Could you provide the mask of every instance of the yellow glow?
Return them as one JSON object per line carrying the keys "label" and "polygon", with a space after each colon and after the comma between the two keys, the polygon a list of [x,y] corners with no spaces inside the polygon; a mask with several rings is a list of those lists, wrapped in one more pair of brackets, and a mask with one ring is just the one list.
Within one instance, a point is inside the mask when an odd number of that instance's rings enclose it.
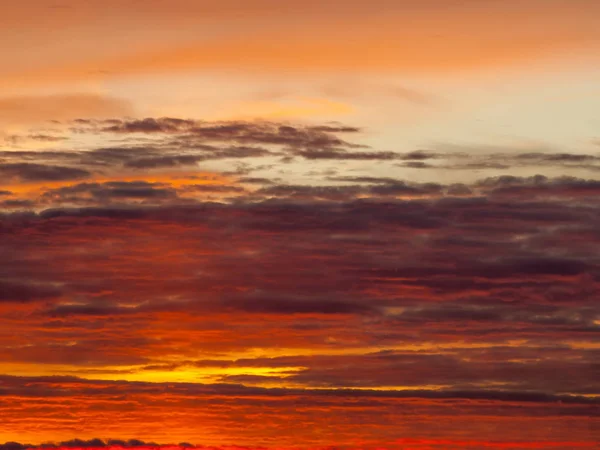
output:
{"label": "yellow glow", "polygon": [[280,367],[276,368],[266,367],[202,367],[198,368],[190,367],[184,367],[178,370],[147,370],[141,371],[141,366],[116,366],[96,367],[89,370],[66,365],[4,364],[2,373],[15,376],[46,376],[55,375],[76,376],[80,378],[92,380],[116,380],[154,382],[183,382],[212,383],[219,382],[219,377],[231,375],[274,376],[285,376],[302,369],[302,367]]}
{"label": "yellow glow", "polygon": [[254,368],[233,367],[231,368],[213,368],[209,367],[195,368],[186,367],[181,369],[172,371],[164,370],[151,370],[117,375],[109,373],[104,374],[100,373],[89,376],[83,375],[83,377],[88,379],[111,380],[137,381],[152,382],[185,382],[208,383],[216,383],[221,381],[219,377],[226,376],[241,375],[264,376],[276,376],[285,375],[286,372],[299,370],[299,367],[267,368],[262,367]]}
{"label": "yellow glow", "polygon": [[78,184],[85,183],[123,182],[144,181],[150,183],[165,183],[175,188],[182,187],[188,185],[218,185],[227,184],[233,180],[233,178],[210,172],[194,171],[187,171],[169,172],[157,174],[139,173],[124,173],[111,176],[98,176],[88,179],[65,181],[25,182],[19,184],[5,183],[0,183],[0,187],[10,189],[13,193],[25,196],[38,194],[46,190],[74,186]]}

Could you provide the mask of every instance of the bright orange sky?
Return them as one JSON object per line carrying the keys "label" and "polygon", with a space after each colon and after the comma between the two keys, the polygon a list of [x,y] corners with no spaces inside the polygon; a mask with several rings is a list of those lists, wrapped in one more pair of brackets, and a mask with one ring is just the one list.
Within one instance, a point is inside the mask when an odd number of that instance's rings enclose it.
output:
{"label": "bright orange sky", "polygon": [[0,348],[0,450],[24,450],[49,441],[62,448],[145,448],[187,442],[202,448],[333,449],[592,449],[599,442],[600,262],[600,3],[592,0],[369,0],[123,1],[29,0],[4,6],[0,15]]}

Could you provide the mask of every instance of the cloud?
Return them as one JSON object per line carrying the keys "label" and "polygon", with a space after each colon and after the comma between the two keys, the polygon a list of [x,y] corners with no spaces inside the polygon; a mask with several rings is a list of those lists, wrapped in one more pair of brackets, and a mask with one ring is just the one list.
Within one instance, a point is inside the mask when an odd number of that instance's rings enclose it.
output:
{"label": "cloud", "polygon": [[[86,135],[108,135],[117,141],[115,146],[75,150],[66,141],[63,148],[42,151],[28,150],[13,150],[1,152],[0,156],[4,161],[5,171],[18,169],[21,164],[67,168],[115,178],[128,175],[133,169],[141,174],[145,171],[166,172],[191,171],[208,164],[216,164],[222,167],[229,162],[244,168],[236,171],[221,169],[223,175],[258,173],[273,169],[275,157],[295,167],[302,162],[331,171],[329,164],[335,161],[369,161],[383,163],[393,160],[398,167],[415,169],[464,171],[481,170],[491,181],[499,171],[510,169],[520,170],[542,166],[560,168],[566,171],[594,170],[596,158],[592,155],[542,152],[513,153],[499,153],[500,148],[494,146],[477,149],[468,147],[442,146],[437,150],[419,150],[403,152],[372,150],[342,138],[342,134],[357,135],[363,130],[357,127],[338,125],[291,125],[287,123],[258,121],[254,122],[237,121],[213,122],[167,117],[136,119],[78,119],[70,123],[75,136]],[[409,186],[405,181],[386,177],[374,177],[368,174],[328,178],[331,181],[356,181],[358,195],[408,195]],[[471,195],[463,189],[459,196],[476,195],[485,190],[486,195],[517,195],[523,187],[517,188],[517,175],[500,175],[496,192],[492,194],[490,181],[470,187]],[[573,186],[567,190],[567,176],[560,180],[555,179],[535,195],[575,195]],[[319,170],[312,170],[306,174],[311,176],[310,184],[315,187],[319,180]],[[500,184],[508,188],[508,182],[513,186],[511,190],[500,190]],[[257,160],[266,158],[270,164],[258,164]],[[331,188],[322,185],[322,193]],[[378,184],[382,186],[359,186],[366,184]],[[580,180],[577,187],[581,191],[583,185]],[[559,183],[565,185],[562,189],[557,188]],[[571,178],[571,185],[577,178]],[[350,187],[339,188],[348,191]],[[462,180],[457,175],[455,181]]]}
{"label": "cloud", "polygon": [[320,125],[316,126],[310,127],[310,129],[317,132],[336,133],[357,133],[361,131],[361,129],[357,127],[344,126],[340,125],[341,126],[327,125]]}
{"label": "cloud", "polygon": [[485,185],[494,184],[497,186],[491,191],[491,195],[505,196],[518,195],[526,195],[530,197],[548,197],[577,198],[595,196],[600,189],[600,181],[580,179],[573,177],[563,177],[551,180],[544,177],[536,177],[527,179],[512,177],[505,177],[507,178],[494,179],[482,182]]}
{"label": "cloud", "polygon": [[118,306],[119,305],[105,304],[68,304],[64,305],[58,305],[47,311],[47,315],[53,317],[84,316],[107,316],[129,314],[134,314],[139,312],[138,308]]}
{"label": "cloud", "polygon": [[432,152],[421,150],[417,150],[415,151],[406,153],[401,156],[400,159],[407,160],[414,160],[421,161],[431,159],[439,158],[440,156],[439,154]]}
{"label": "cloud", "polygon": [[596,155],[576,153],[555,152],[547,149],[543,152],[523,152],[517,148],[511,150],[504,147],[496,146],[467,146],[441,145],[438,153],[426,153],[433,156],[427,159],[439,159],[438,164],[423,164],[419,167],[412,165],[416,168],[444,169],[455,170],[501,170],[527,168],[538,170],[542,167],[557,168],[581,172],[581,170],[594,171],[599,170],[600,157]]}
{"label": "cloud", "polygon": [[[334,134],[352,131],[356,132],[354,128],[321,126],[303,127],[264,121],[253,122],[245,121],[206,122],[165,117],[161,118],[148,118],[136,120],[115,120],[93,123],[93,130],[96,126],[101,132],[121,134],[152,134],[181,135],[187,142],[200,140],[210,142],[236,142],[240,144],[263,144],[282,145],[296,147],[315,147],[319,148],[350,147],[355,147]],[[82,131],[87,130],[83,126]]]}
{"label": "cloud", "polygon": [[[402,196],[435,196],[441,194],[442,187],[433,183],[429,184],[421,184],[415,183],[409,184],[399,180],[391,180],[379,179],[372,185],[359,185],[361,184],[336,186],[285,185],[277,184],[271,185],[258,189],[255,193],[262,196],[271,197],[281,197],[293,199],[321,199],[338,201],[351,200],[360,197],[384,197],[389,196],[393,197]],[[367,183],[372,184],[369,179]],[[359,182],[362,177],[358,177]],[[352,177],[346,179],[351,180]]]}
{"label": "cloud", "polygon": [[57,181],[74,180],[91,177],[91,173],[84,169],[73,167],[47,165],[34,163],[0,163],[0,175],[7,178],[22,182],[43,181]]}
{"label": "cloud", "polygon": [[46,285],[36,284],[25,281],[0,280],[0,303],[12,302],[19,303],[31,302],[61,297],[61,290],[51,285]]}
{"label": "cloud", "polygon": [[456,196],[469,196],[473,194],[473,190],[464,184],[462,183],[456,183],[449,186],[448,186],[446,191],[447,195]]}
{"label": "cloud", "polygon": [[318,149],[309,149],[296,152],[298,155],[310,160],[388,160],[392,160],[398,158],[397,154],[393,152],[350,152],[337,149],[328,149],[324,150]]}
{"label": "cloud", "polygon": [[102,128],[102,131],[118,133],[176,133],[188,131],[195,125],[195,121],[189,120],[165,117],[157,119],[153,118],[148,118],[137,120],[123,121],[113,120],[108,123],[113,123]]}
{"label": "cloud", "polygon": [[137,439],[130,439],[126,440],[116,439],[107,439],[105,440],[97,438],[89,439],[76,439],[66,441],[54,442],[47,442],[38,445],[24,444],[17,442],[7,442],[0,445],[0,450],[15,450],[38,449],[53,449],[76,448],[103,448],[107,447],[114,448],[168,448],[172,449],[183,448],[196,448],[194,445],[184,442],[176,444],[158,444],[154,442],[147,442]]}
{"label": "cloud", "polygon": [[18,147],[23,144],[27,144],[32,142],[37,143],[55,143],[62,142],[68,140],[68,138],[64,136],[56,136],[56,135],[37,133],[39,134],[19,135],[15,134],[9,135],[4,137],[5,144],[16,147]]}
{"label": "cloud", "polygon": [[247,191],[242,187],[238,186],[226,185],[187,185],[181,190],[188,192],[214,193],[244,193]]}
{"label": "cloud", "polygon": [[254,296],[238,298],[233,298],[225,301],[225,308],[241,311],[263,314],[308,314],[312,313],[329,315],[334,314],[367,314],[376,312],[376,309],[363,304],[342,301],[313,298],[286,298],[280,295],[278,296]]}
{"label": "cloud", "polygon": [[102,183],[82,183],[60,188],[47,190],[42,198],[52,202],[72,202],[89,201],[93,203],[102,204],[109,203],[113,201],[152,200],[171,200],[177,198],[177,192],[172,188],[160,183],[151,183],[144,181],[132,181],[128,182],[120,181],[113,181]]}
{"label": "cloud", "polygon": [[199,155],[174,155],[172,156],[150,157],[128,160],[124,165],[131,168],[144,169],[174,167],[193,165],[206,158]]}
{"label": "cloud", "polygon": [[270,179],[261,177],[242,177],[238,179],[238,182],[244,184],[254,184],[265,185],[269,185],[274,183],[274,181]]}
{"label": "cloud", "polygon": [[[407,445],[416,450],[463,450],[468,448],[487,449],[511,449],[515,450],[532,449],[542,450],[547,449],[561,450],[582,449],[591,449],[595,447],[594,442],[575,441],[541,442],[517,441],[490,441],[455,439],[425,439],[404,438],[395,440],[388,445],[390,449],[405,449]],[[76,448],[98,448],[110,447],[115,449],[140,447],[145,448],[175,449],[194,448],[209,450],[265,450],[265,447],[256,447],[235,445],[213,446],[197,446],[184,442],[177,444],[157,444],[153,442],[146,443],[137,439],[122,440],[118,439],[109,439],[105,442],[99,439],[86,440],[74,439],[65,442],[69,444],[74,443],[83,444]],[[72,445],[61,445],[50,442],[36,446],[14,442],[8,442],[0,445],[0,450],[24,450],[28,448],[36,449],[41,448],[72,448]],[[329,450],[332,446],[324,447],[313,447],[313,450]],[[349,450],[359,450],[353,446],[344,446]],[[93,442],[98,444],[94,447],[84,445]]]}
{"label": "cloud", "polygon": [[340,201],[352,199],[362,192],[364,192],[363,188],[359,186],[308,186],[286,185],[271,185],[257,190],[257,194],[267,196],[306,199],[319,199],[336,200]]}
{"label": "cloud", "polygon": [[22,200],[16,199],[12,200],[8,200],[0,201],[0,205],[4,208],[11,209],[33,209],[36,205],[35,201],[26,200]]}
{"label": "cloud", "polygon": [[435,167],[427,163],[420,161],[410,161],[398,165],[401,167],[405,167],[407,168],[420,169],[430,168]]}
{"label": "cloud", "polygon": [[[598,398],[572,395],[551,395],[540,392],[532,392],[506,391],[490,389],[484,390],[435,389],[415,390],[310,389],[249,387],[239,384],[225,384],[177,383],[134,382],[103,380],[95,380],[73,377],[27,377],[1,376],[4,387],[3,394],[14,394],[32,398],[43,396],[50,397],[52,392],[63,391],[65,386],[71,387],[73,392],[63,392],[62,396],[75,398],[82,393],[90,392],[95,388],[104,387],[107,394],[118,394],[125,388],[133,395],[142,394],[153,394],[160,396],[167,394],[165,388],[171,386],[174,395],[183,397],[187,396],[210,397],[216,395],[253,398],[263,396],[267,399],[288,398],[292,399],[299,395],[306,394],[308,402],[318,402],[320,398],[329,399],[342,398],[395,399],[421,398],[434,400],[441,399],[488,400],[503,402],[538,403],[552,403],[561,402],[567,404],[598,405]],[[32,389],[24,389],[26,383],[30,383]]]}
{"label": "cloud", "polygon": [[359,442],[366,448],[379,448],[399,435],[488,439],[498,438],[498,423],[516,439],[568,440],[575,433],[592,443],[586,420],[598,411],[597,337],[599,332],[600,250],[598,183],[596,179],[538,175],[528,169],[504,172],[493,169],[472,182],[457,168],[427,182],[400,178],[404,171],[393,164],[420,163],[450,167],[465,163],[496,163],[495,158],[440,149],[392,153],[393,160],[372,159],[370,164],[344,164],[343,160],[303,158],[302,152],[379,155],[345,139],[359,136],[359,128],[328,124],[294,125],[271,122],[205,122],[187,119],[112,119],[80,119],[67,125],[86,146],[69,141],[44,150],[13,149],[0,153],[2,172],[14,178],[5,184],[0,224],[0,316],[0,364],[10,372],[31,377],[0,376],[0,413],[12,435],[26,434],[35,443],[48,437],[139,436],[159,442],[190,441],[221,446],[225,434],[239,444],[255,443],[257,434],[273,437],[265,444],[281,448],[296,445],[298,432],[307,446],[350,446]]}
{"label": "cloud", "polygon": [[[70,122],[68,130],[63,129],[66,125],[56,124],[63,132],[71,134],[61,138],[61,144],[55,149],[23,150],[16,147],[19,141],[12,142],[9,150],[0,152],[0,159],[5,171],[31,168],[41,171],[43,166],[61,167],[87,171],[103,177],[117,176],[130,172],[132,168],[140,172],[151,170],[157,171],[194,169],[202,163],[230,160],[237,166],[246,160],[277,157],[292,158],[302,151],[330,151],[341,152],[362,146],[342,139],[339,134],[358,133],[360,129],[352,127],[327,125],[319,126],[294,126],[284,123],[259,121],[251,122],[238,121],[212,122],[166,117],[160,118],[126,119],[115,118],[100,120],[79,118]],[[81,148],[78,138],[98,140],[99,136],[110,136],[115,145]],[[253,170],[264,170],[268,165],[253,166],[244,162],[246,174]]]}
{"label": "cloud", "polygon": [[517,155],[517,158],[523,160],[533,160],[537,162],[541,161],[552,162],[581,162],[596,161],[600,160],[600,157],[595,155],[582,154],[564,153],[525,153]]}

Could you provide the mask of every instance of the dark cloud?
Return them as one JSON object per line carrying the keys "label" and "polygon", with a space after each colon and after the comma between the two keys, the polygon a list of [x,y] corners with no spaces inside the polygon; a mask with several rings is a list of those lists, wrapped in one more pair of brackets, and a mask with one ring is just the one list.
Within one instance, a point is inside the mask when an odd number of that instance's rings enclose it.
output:
{"label": "dark cloud", "polygon": [[45,134],[33,134],[35,135],[31,135],[27,136],[28,138],[29,139],[37,141],[46,142],[59,142],[67,140],[67,138],[63,136],[57,136]]}
{"label": "dark cloud", "polygon": [[342,201],[352,199],[366,190],[359,186],[311,186],[289,185],[271,185],[260,189],[255,193],[265,196],[284,197],[302,199],[322,199]]}
{"label": "dark cloud", "polygon": [[354,199],[360,196],[377,196],[381,197],[392,196],[434,196],[442,193],[442,186],[434,183],[414,183],[410,184],[400,180],[364,177],[333,177],[332,180],[341,181],[356,181],[366,183],[367,185],[360,184],[336,186],[284,185],[277,184],[264,187],[256,191],[256,194],[265,196],[284,197],[295,199],[320,199],[340,201],[346,201]]}
{"label": "dark cloud", "polygon": [[4,208],[11,209],[33,209],[36,205],[35,201],[28,200],[12,199],[0,201],[0,205]]}
{"label": "dark cloud", "polygon": [[135,146],[133,147],[105,147],[77,153],[77,156],[83,164],[88,164],[92,166],[96,166],[127,165],[130,161],[138,159],[157,158],[161,157],[161,149],[150,146]]}
{"label": "dark cloud", "polygon": [[319,126],[316,126],[308,128],[313,131],[321,132],[336,133],[356,133],[361,131],[361,129],[356,127],[342,126],[323,125]]}
{"label": "dark cloud", "polygon": [[33,446],[30,444],[23,444],[16,442],[7,442],[3,444],[0,444],[0,450],[24,450],[28,448],[30,448]]}
{"label": "dark cloud", "polygon": [[[113,143],[89,149],[2,152],[0,159],[16,181],[62,181],[14,188],[7,182],[0,215],[0,305],[2,317],[0,363],[48,368],[69,365],[62,373],[88,377],[146,379],[161,375],[170,380],[196,372],[209,384],[128,382],[52,377],[0,377],[0,412],[12,429],[21,429],[15,418],[49,418],[39,426],[44,431],[57,424],[57,414],[93,414],[100,422],[116,414],[138,424],[140,411],[169,428],[185,414],[196,431],[200,411],[227,411],[261,425],[279,427],[296,414],[316,415],[343,408],[347,415],[319,416],[318,424],[342,420],[368,427],[374,410],[384,411],[394,431],[407,420],[428,420],[423,430],[452,419],[452,429],[468,426],[470,417],[512,420],[521,432],[523,415],[555,421],[576,420],[597,413],[599,308],[600,282],[600,188],[597,180],[568,177],[497,175],[500,167],[528,167],[543,159],[546,168],[593,164],[595,159],[567,154],[515,154],[501,162],[499,152],[483,154],[419,150],[405,153],[363,149],[339,137],[354,136],[361,130],[335,125],[297,126],[267,122],[207,122],[161,118],[78,122],[70,125]],[[397,165],[426,168],[429,164],[457,170],[429,183],[396,178]],[[48,167],[97,173],[100,179],[85,181],[43,173]],[[344,160],[380,161],[381,177],[358,164],[343,173]],[[489,171],[480,181],[461,180],[459,167]],[[302,170],[273,162],[282,157],[302,162]],[[241,356],[267,354],[277,347],[277,358]],[[268,159],[264,165],[254,164],[252,157]]]}
{"label": "dark cloud", "polygon": [[[486,389],[474,389],[470,390],[454,389],[377,390],[335,389],[310,389],[250,387],[239,384],[222,384],[178,383],[174,382],[164,383],[90,380],[73,377],[22,377],[0,376],[5,386],[2,395],[15,394],[36,397],[43,393],[48,396],[53,392],[65,391],[61,385],[66,384],[73,388],[71,392],[60,392],[65,396],[72,397],[86,393],[94,392],[94,386],[104,386],[105,394],[121,393],[125,387],[130,395],[143,394],[151,394],[160,395],[165,393],[164,386],[170,386],[172,395],[203,396],[214,394],[241,397],[250,397],[258,395],[275,398],[290,397],[298,395],[309,395],[313,397],[379,398],[403,399],[410,398],[437,399],[489,400],[502,402],[545,403],[557,403],[591,405],[600,405],[598,398],[573,395],[557,395],[540,392]],[[30,383],[32,388],[28,389],[26,383]]]}
{"label": "dark cloud", "polygon": [[0,279],[0,303],[12,302],[19,303],[31,302],[50,299],[59,297],[61,294],[61,290],[51,285],[45,285],[33,283],[29,281],[20,281],[4,280]]}
{"label": "dark cloud", "polygon": [[562,153],[546,153],[535,152],[531,153],[524,153],[516,155],[516,159],[525,160],[530,160],[552,162],[579,162],[596,161],[600,160],[599,156],[584,154]]}
{"label": "dark cloud", "polygon": [[[407,153],[397,154],[396,158],[407,162],[399,164],[400,167],[456,170],[461,171],[475,170],[482,171],[493,171],[522,168],[556,167],[566,170],[590,170],[595,171],[600,170],[600,155],[559,152],[533,152],[521,153],[517,151],[509,152],[497,152],[505,149],[493,146],[471,147],[464,147],[452,145],[441,145],[439,151],[431,151],[419,150]],[[434,165],[426,162],[431,159],[437,159],[439,163]]]}
{"label": "dark cloud", "polygon": [[139,120],[120,121],[120,120],[113,121],[113,124],[103,127],[101,131],[117,133],[178,133],[188,131],[197,123],[195,121],[175,118],[163,117],[165,118],[147,118]]}
{"label": "dark cloud", "polygon": [[93,134],[110,133],[119,136],[117,146],[77,150],[12,151],[3,153],[0,157],[11,161],[3,167],[5,172],[23,171],[22,177],[27,179],[60,180],[83,178],[98,170],[136,169],[140,171],[192,167],[204,161],[227,159],[236,160],[281,156],[289,159],[304,151],[307,158],[313,152],[321,152],[320,157],[327,157],[326,152],[345,152],[348,158],[359,159],[387,159],[386,153],[364,152],[347,152],[347,149],[363,147],[340,138],[338,134],[359,132],[357,128],[341,126],[292,126],[284,123],[231,121],[227,122],[207,122],[166,117],[160,118],[93,120],[79,119],[73,122],[72,132],[76,134]]}
{"label": "dark cloud", "polygon": [[512,186],[534,186],[543,184],[547,182],[548,178],[542,175],[537,175],[529,177],[522,177],[507,175],[500,176],[486,178],[475,183],[476,186],[487,188],[496,188]]}
{"label": "dark cloud", "polygon": [[249,296],[249,297],[226,300],[225,307],[234,309],[240,311],[263,314],[306,314],[315,313],[328,315],[333,314],[367,314],[376,312],[376,309],[367,305],[345,301],[313,298],[286,298],[283,296]]}
{"label": "dark cloud", "polygon": [[262,157],[275,154],[272,152],[263,148],[249,147],[232,147],[223,149],[210,149],[213,151],[205,151],[201,154],[160,156],[131,159],[125,162],[125,166],[138,169],[150,169],[176,167],[194,165],[201,161],[221,159],[233,159]]}
{"label": "dark cloud", "polygon": [[62,441],[56,444],[57,447],[65,447],[69,448],[73,447],[78,448],[92,448],[105,447],[107,444],[101,439],[96,438],[94,439],[86,440],[78,439],[74,439],[66,441]]}
{"label": "dark cloud", "polygon": [[447,187],[446,192],[447,195],[454,196],[469,196],[473,194],[473,190],[464,184],[460,183],[456,183],[451,185]]}
{"label": "dark cloud", "polygon": [[150,169],[176,167],[190,165],[194,165],[207,158],[199,155],[172,155],[168,156],[162,156],[133,159],[125,162],[124,166],[139,169]]}
{"label": "dark cloud", "polygon": [[139,312],[139,308],[130,307],[126,307],[110,304],[92,304],[74,304],[58,305],[53,307],[45,313],[52,317],[84,316],[105,316],[129,314]]}
{"label": "dark cloud", "polygon": [[192,444],[184,442],[176,444],[160,444],[153,442],[147,442],[137,439],[122,440],[120,439],[110,439],[104,440],[97,437],[92,439],[73,439],[65,441],[53,442],[47,442],[35,445],[29,444],[24,444],[16,442],[7,442],[0,445],[0,450],[15,450],[38,449],[82,448],[93,448],[116,447],[128,448],[145,447],[167,447],[196,448]]}
{"label": "dark cloud", "polygon": [[[170,118],[147,118],[139,120],[117,120],[108,124],[101,122],[92,124],[92,130],[97,129],[103,132],[123,134],[136,133],[178,135],[189,143],[193,141],[236,142],[242,144],[267,144],[300,147],[331,148],[336,147],[352,147],[356,146],[335,136],[335,133],[357,132],[358,130],[351,127],[325,126],[301,127],[271,122],[243,122],[239,121],[219,122],[207,122]],[[79,131],[88,130],[84,128]]]}
{"label": "dark cloud", "polygon": [[270,179],[261,177],[242,177],[238,179],[238,183],[249,184],[269,185],[274,183],[274,181]]}
{"label": "dark cloud", "polygon": [[510,169],[511,165],[503,163],[497,162],[485,161],[481,162],[459,163],[437,166],[430,165],[427,167],[432,168],[458,170],[501,170]]}
{"label": "dark cloud", "polygon": [[219,185],[201,184],[196,185],[187,185],[180,190],[184,192],[207,193],[243,193],[247,191],[243,187],[230,185]]}
{"label": "dark cloud", "polygon": [[436,167],[434,166],[429,164],[421,161],[409,161],[411,162],[406,162],[399,165],[401,167],[411,168],[418,169],[422,169]]}
{"label": "dark cloud", "polygon": [[[223,378],[223,382],[234,382],[249,385],[263,385],[269,382],[281,383],[285,381],[312,387],[343,388],[368,388],[383,387],[435,385],[455,386],[451,389],[437,389],[432,393],[423,393],[423,397],[451,395],[457,391],[479,390],[481,386],[495,386],[499,391],[492,391],[489,399],[498,394],[498,399],[519,393],[524,398],[529,393],[535,393],[529,401],[562,390],[594,395],[599,392],[600,386],[592,381],[598,372],[594,360],[596,356],[593,352],[576,359],[564,359],[571,351],[555,351],[551,348],[525,349],[505,349],[504,353],[497,352],[494,348],[484,348],[480,350],[464,349],[411,352],[383,351],[370,354],[298,356],[238,360],[228,367],[269,367],[287,369],[282,375],[263,377],[252,375],[228,376]],[[458,314],[452,318],[459,324],[466,319],[487,322],[498,319],[489,315],[470,316]],[[429,320],[433,322],[446,317],[428,313]],[[473,382],[472,372],[478,373],[477,382]],[[572,374],[567,380],[561,370]],[[406,326],[406,322],[397,322],[397,326]]]}
{"label": "dark cloud", "polygon": [[537,176],[531,179],[521,179],[514,177],[507,179],[498,180],[492,179],[488,184],[484,182],[485,187],[492,185],[494,188],[489,195],[510,196],[515,195],[533,197],[539,196],[552,197],[594,197],[600,193],[600,181],[596,180],[588,180],[571,177],[563,177],[552,179]]}
{"label": "dark cloud", "polygon": [[381,184],[373,186],[369,189],[370,194],[387,196],[389,195],[394,196],[400,195],[419,196],[425,196],[439,194],[442,192],[442,185],[434,183],[415,184],[411,185],[402,181],[397,181],[397,182]]}
{"label": "dark cloud", "polygon": [[406,160],[415,160],[419,161],[438,158],[441,156],[440,154],[423,150],[416,150],[416,151],[405,153],[401,155],[399,159]]}
{"label": "dark cloud", "polygon": [[53,143],[65,141],[69,139],[63,136],[55,136],[55,135],[39,133],[40,134],[20,135],[12,135],[4,137],[4,141],[11,146],[18,147],[23,143],[30,141],[39,142]]}
{"label": "dark cloud", "polygon": [[47,165],[34,163],[8,163],[4,164],[0,164],[0,176],[10,179],[15,179],[18,181],[57,181],[76,180],[90,177],[92,174],[88,170],[72,167]]}
{"label": "dark cloud", "polygon": [[398,154],[393,152],[384,152],[386,151],[372,152],[365,151],[359,152],[353,152],[337,149],[315,149],[310,149],[297,151],[296,154],[310,160],[388,160],[398,159]]}
{"label": "dark cloud", "polygon": [[46,191],[43,197],[46,201],[56,202],[60,201],[65,202],[78,202],[92,199],[93,202],[104,203],[115,201],[146,200],[160,200],[173,199],[177,198],[177,193],[175,189],[160,183],[152,183],[144,181],[133,181],[129,182],[114,181],[102,183],[83,183],[54,189],[50,189]]}
{"label": "dark cloud", "polygon": [[402,180],[386,177],[350,176],[338,176],[334,177],[329,177],[330,180],[364,184],[369,186],[355,186],[360,189],[366,194],[385,196],[394,196],[399,195],[416,196],[439,195],[443,193],[443,186],[436,183],[409,183]]}
{"label": "dark cloud", "polygon": [[398,278],[396,277],[417,278],[425,279],[429,277],[450,275],[458,277],[468,277],[488,279],[496,279],[520,277],[553,276],[559,276],[570,277],[583,274],[589,271],[595,271],[599,268],[595,265],[591,265],[584,261],[571,258],[563,258],[539,256],[538,257],[500,258],[492,262],[485,261],[485,259],[456,264],[452,267],[437,266],[439,267],[425,266],[400,267],[392,269],[374,270],[369,271],[372,276]]}
{"label": "dark cloud", "polygon": [[334,181],[339,181],[355,183],[374,184],[393,184],[401,181],[394,178],[384,177],[358,176],[333,176],[328,178],[329,180]]}
{"label": "dark cloud", "polygon": [[[467,147],[440,145],[440,150],[417,150],[403,153],[399,152],[374,150],[353,150],[364,146],[349,142],[339,136],[344,133],[357,134],[361,128],[336,125],[300,126],[283,123],[260,121],[251,122],[243,121],[210,122],[186,119],[164,117],[158,118],[95,120],[81,119],[73,122],[73,130],[79,133],[110,133],[121,137],[124,146],[83,151],[39,151],[15,152],[7,157],[40,164],[40,160],[59,162],[67,167],[75,163],[80,164],[79,169],[88,171],[100,165],[150,170],[194,166],[207,160],[254,158],[274,156],[281,156],[280,162],[290,162],[300,157],[318,164],[330,161],[399,161],[398,167],[418,169],[495,172],[512,168],[559,167],[568,170],[600,170],[598,155],[560,152],[500,152],[504,148],[495,146]],[[38,133],[39,139],[54,138],[49,134]],[[430,160],[436,160],[436,164],[431,164]]]}

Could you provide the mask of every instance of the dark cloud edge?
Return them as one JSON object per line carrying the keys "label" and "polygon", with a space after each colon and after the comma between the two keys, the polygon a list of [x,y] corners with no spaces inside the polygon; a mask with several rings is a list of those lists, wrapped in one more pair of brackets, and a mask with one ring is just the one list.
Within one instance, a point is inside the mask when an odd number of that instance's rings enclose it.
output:
{"label": "dark cloud edge", "polygon": [[57,442],[47,442],[39,444],[33,444],[10,441],[0,445],[0,450],[16,450],[39,449],[81,448],[115,448],[129,448],[150,447],[161,448],[165,447],[190,448],[206,448],[203,446],[199,446],[186,442],[163,444],[165,443],[148,442],[137,439],[130,439],[126,440],[118,439],[102,439],[98,438],[88,439],[79,439],[75,438],[70,440]]}
{"label": "dark cloud edge", "polygon": [[[150,136],[163,138],[150,145],[116,148],[98,148],[88,151],[65,152],[59,151],[38,151],[0,152],[0,158],[23,158],[3,170],[23,172],[26,179],[35,178],[52,181],[55,177],[88,178],[86,172],[104,164],[137,169],[171,168],[192,165],[205,160],[274,156],[283,156],[282,162],[290,162],[296,157],[317,161],[398,161],[397,166],[413,169],[453,170],[505,169],[538,166],[594,171],[600,170],[600,154],[577,153],[541,148],[526,152],[499,146],[452,146],[448,149],[420,149],[402,152],[378,150],[352,151],[356,149],[371,149],[368,145],[351,143],[338,135],[361,134],[365,131],[363,127],[325,124],[315,125],[258,119],[248,120],[210,121],[185,118],[163,117],[129,118],[99,120],[77,119],[69,123],[74,134],[106,134],[118,136],[136,136],[141,139]],[[75,173],[76,168],[65,166],[45,166],[29,162],[36,156],[72,163],[78,162],[88,169]],[[41,141],[60,142],[68,138],[50,136],[43,134],[30,134],[27,138]],[[205,143],[238,144],[229,148],[219,148]],[[253,145],[279,146],[281,151],[273,151]],[[11,136],[9,144],[13,145],[19,142],[19,136]],[[434,160],[447,162],[439,164],[430,164]]]}
{"label": "dark cloud edge", "polygon": [[[409,398],[417,398],[433,400],[484,400],[504,402],[531,403],[551,403],[600,406],[600,397],[587,397],[582,395],[562,394],[556,394],[539,391],[518,391],[491,389],[422,389],[400,390],[387,390],[340,388],[321,389],[299,388],[274,388],[247,386],[242,384],[224,383],[209,384],[176,382],[162,383],[135,381],[131,382],[122,380],[98,380],[82,378],[74,376],[48,376],[30,377],[7,375],[0,375],[0,381],[22,381],[34,383],[40,383],[75,382],[90,385],[97,383],[112,385],[126,385],[137,388],[159,387],[166,384],[190,395],[233,395],[243,397],[262,395],[278,397],[305,395],[320,397],[348,397],[404,399]],[[0,390],[0,397],[5,393]]]}

